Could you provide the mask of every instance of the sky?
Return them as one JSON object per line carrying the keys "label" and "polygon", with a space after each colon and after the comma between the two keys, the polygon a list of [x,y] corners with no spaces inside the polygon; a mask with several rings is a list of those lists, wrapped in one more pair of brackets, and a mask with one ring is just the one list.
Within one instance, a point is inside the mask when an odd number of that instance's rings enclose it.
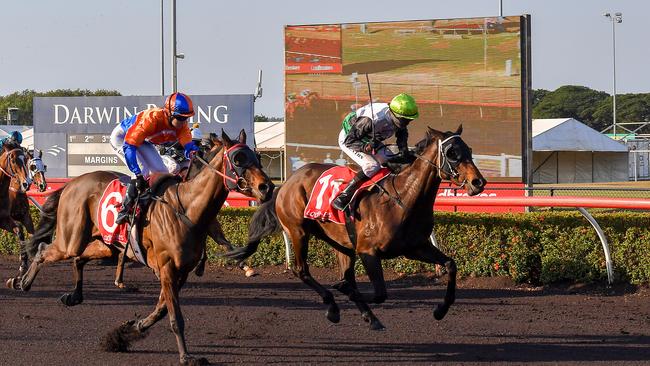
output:
{"label": "sky", "polygon": [[[189,94],[250,94],[254,92],[259,69],[263,70],[263,97],[255,102],[255,113],[279,117],[284,116],[284,55],[283,26],[289,24],[335,23],[496,16],[499,10],[499,0],[457,0],[329,1],[241,0],[229,1],[207,0],[177,0],[177,49],[187,56],[178,62],[178,89]],[[3,39],[0,54],[0,96],[27,89],[42,91],[56,89],[116,89],[124,95],[161,95],[161,67],[160,0],[22,0],[2,2]],[[532,88],[554,89],[566,84],[581,85],[612,93],[612,24],[603,16],[604,12],[623,12],[623,24],[616,24],[616,72],[617,94],[650,92],[650,31],[647,26],[650,0],[503,0],[503,15],[531,14],[532,24]],[[170,46],[171,23],[170,16],[171,0],[164,0],[165,33],[165,94],[171,91]]]}

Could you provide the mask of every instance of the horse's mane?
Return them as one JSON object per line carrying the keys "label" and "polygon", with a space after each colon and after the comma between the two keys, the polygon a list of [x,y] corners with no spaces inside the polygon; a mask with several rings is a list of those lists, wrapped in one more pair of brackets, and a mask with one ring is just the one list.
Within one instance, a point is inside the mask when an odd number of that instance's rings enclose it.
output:
{"label": "horse's mane", "polygon": [[427,131],[424,138],[415,144],[415,152],[418,154],[422,154],[426,148],[430,145],[434,138],[434,130],[429,127],[427,127]]}

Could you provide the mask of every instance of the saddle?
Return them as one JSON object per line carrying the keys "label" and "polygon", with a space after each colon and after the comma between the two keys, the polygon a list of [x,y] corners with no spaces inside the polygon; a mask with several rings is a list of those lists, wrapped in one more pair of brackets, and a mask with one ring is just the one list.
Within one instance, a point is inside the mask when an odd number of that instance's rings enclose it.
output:
{"label": "saddle", "polygon": [[[340,224],[345,224],[346,218],[346,213],[335,209],[330,205],[339,192],[343,190],[354,176],[356,172],[345,166],[337,166],[327,170],[321,174],[313,188],[308,202],[305,208],[304,217],[310,219],[321,221],[328,221]],[[363,183],[355,192],[349,206],[354,207],[360,192],[373,187],[380,182],[390,174],[389,168],[383,168],[369,180]]]}

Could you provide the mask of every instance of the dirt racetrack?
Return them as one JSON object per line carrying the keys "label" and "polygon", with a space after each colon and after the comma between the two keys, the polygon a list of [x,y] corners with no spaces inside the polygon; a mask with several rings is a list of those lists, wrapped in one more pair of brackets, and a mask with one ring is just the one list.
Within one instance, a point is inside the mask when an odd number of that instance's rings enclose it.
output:
{"label": "dirt racetrack", "polygon": [[[433,319],[432,308],[443,296],[444,286],[427,276],[400,277],[387,272],[389,298],[385,304],[371,306],[388,330],[379,332],[370,331],[354,306],[342,294],[334,293],[342,310],[340,324],[330,324],[325,317],[325,309],[316,294],[280,267],[259,268],[260,276],[245,278],[239,270],[211,267],[201,279],[192,275],[181,294],[181,303],[186,322],[186,337],[191,354],[207,358],[213,364],[372,364],[376,365],[453,364],[559,364],[650,365],[650,291],[646,288],[587,286],[540,288],[514,286],[505,279],[469,279],[460,282],[456,302],[445,319],[439,322]],[[156,302],[159,288],[155,276],[147,269],[127,266],[125,279],[139,288],[139,292],[124,292],[113,287],[113,267],[91,264],[86,267],[84,304],[66,309],[57,298],[71,289],[72,275],[69,262],[44,268],[28,294],[0,288],[0,365],[172,365],[178,362],[176,342],[166,318],[151,329],[148,337],[135,344],[130,353],[106,353],[99,348],[100,337],[123,321],[148,314]],[[15,258],[0,257],[0,276],[3,280],[15,273]],[[332,271],[314,269],[314,277],[330,285],[336,279]],[[364,290],[369,290],[365,279],[361,279]]]}

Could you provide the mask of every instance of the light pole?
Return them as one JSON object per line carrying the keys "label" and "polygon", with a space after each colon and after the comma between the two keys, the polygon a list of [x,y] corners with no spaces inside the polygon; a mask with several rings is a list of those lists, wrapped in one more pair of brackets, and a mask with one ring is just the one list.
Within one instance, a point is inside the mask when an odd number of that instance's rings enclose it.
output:
{"label": "light pole", "polygon": [[613,111],[613,130],[614,138],[616,138],[616,48],[615,25],[618,23],[622,23],[622,12],[617,12],[612,16],[609,12],[602,15],[612,22],[612,34],[613,56]]}

